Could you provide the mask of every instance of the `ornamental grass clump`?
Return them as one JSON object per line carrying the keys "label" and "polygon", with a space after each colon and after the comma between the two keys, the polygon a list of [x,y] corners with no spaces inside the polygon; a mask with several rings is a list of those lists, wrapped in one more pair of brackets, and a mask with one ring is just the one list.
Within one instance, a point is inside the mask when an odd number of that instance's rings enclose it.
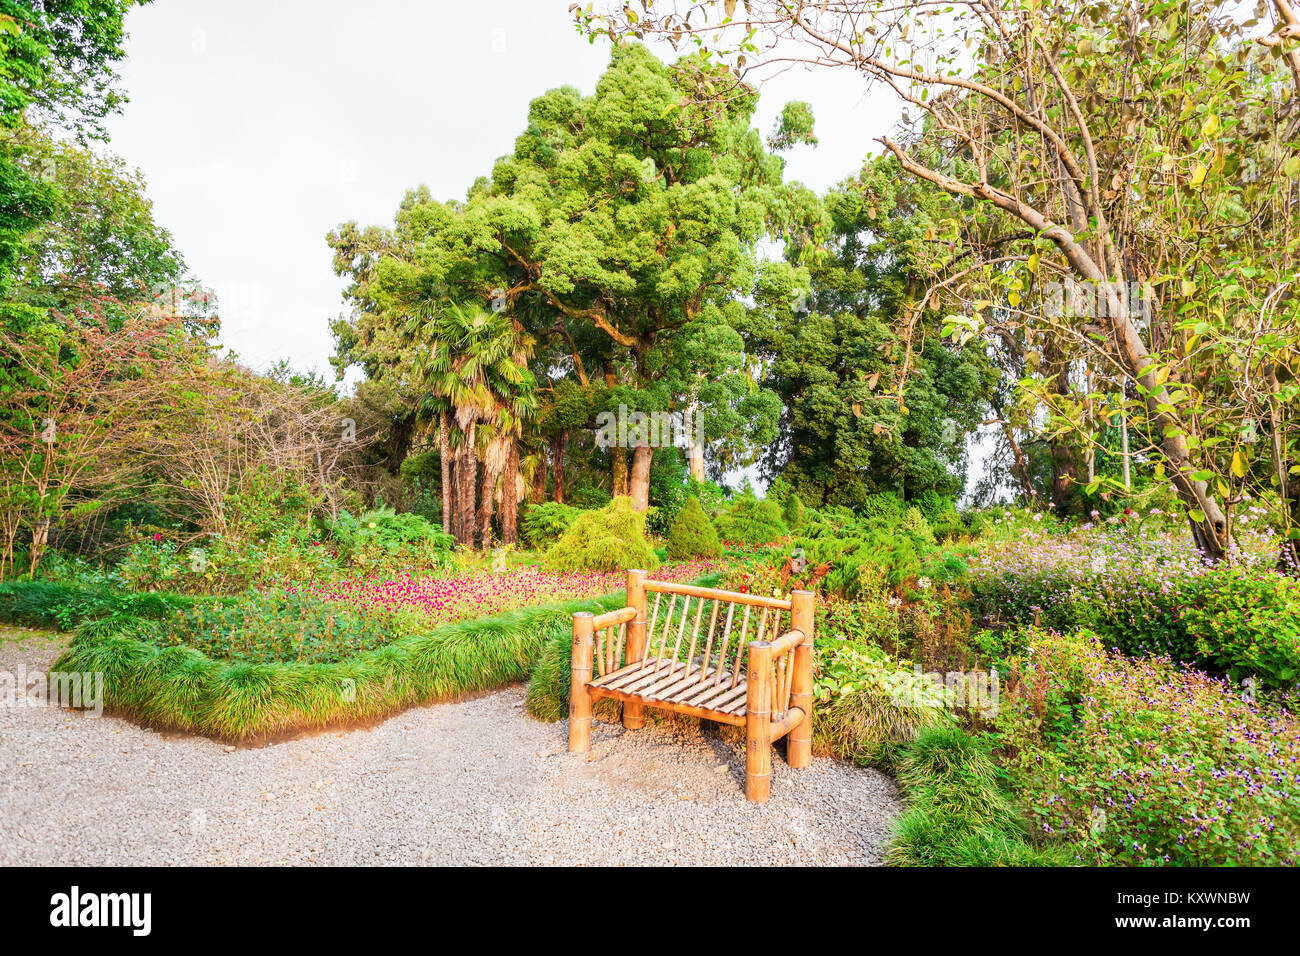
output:
{"label": "ornamental grass clump", "polygon": [[989,754],[989,742],[951,724],[938,724],[922,731],[915,742],[904,747],[896,766],[897,780],[905,795],[905,812],[897,821],[887,856],[892,864],[912,866],[1031,866],[1060,865],[1070,861],[1060,846],[1032,844],[1027,838],[1023,817],[998,783],[998,771]]}
{"label": "ornamental grass clump", "polygon": [[544,564],[548,569],[558,571],[613,571],[634,568],[654,570],[660,563],[645,534],[645,515],[636,511],[629,497],[618,497],[604,508],[585,512],[576,518],[570,527],[544,555]]}
{"label": "ornamental grass clump", "polygon": [[717,558],[721,553],[721,547],[716,529],[705,514],[697,498],[691,496],[686,502],[672,522],[667,539],[667,553],[669,558],[679,560],[695,558]]}
{"label": "ornamental grass clump", "polygon": [[1130,659],[1108,650],[1098,637],[1087,632],[1071,636],[1037,630],[1012,664],[998,720],[1006,767],[1040,832],[1068,842],[1084,863],[1129,865],[1283,865],[1300,863],[1300,719],[1283,709],[1253,700],[1250,692],[1163,659]]}

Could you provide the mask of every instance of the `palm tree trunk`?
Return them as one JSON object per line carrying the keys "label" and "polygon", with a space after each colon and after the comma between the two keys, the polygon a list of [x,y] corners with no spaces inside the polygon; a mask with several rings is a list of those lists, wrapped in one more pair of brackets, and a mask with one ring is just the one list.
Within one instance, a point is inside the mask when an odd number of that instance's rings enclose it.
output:
{"label": "palm tree trunk", "polygon": [[474,548],[474,521],[477,473],[477,455],[475,447],[475,426],[471,424],[465,436],[465,440],[457,456],[457,496],[456,509],[459,527],[457,537],[458,543]]}
{"label": "palm tree trunk", "polygon": [[453,497],[452,491],[448,412],[444,409],[439,416],[439,447],[441,471],[441,497],[442,525],[444,533],[451,533],[451,505]]}
{"label": "palm tree trunk", "polygon": [[564,503],[565,470],[565,454],[568,436],[567,430],[562,430],[551,436],[550,441],[553,481],[553,501],[557,503]]}
{"label": "palm tree trunk", "polygon": [[503,481],[501,514],[502,540],[505,545],[518,545],[517,523],[519,500],[519,491],[521,483],[518,438],[511,437]]}

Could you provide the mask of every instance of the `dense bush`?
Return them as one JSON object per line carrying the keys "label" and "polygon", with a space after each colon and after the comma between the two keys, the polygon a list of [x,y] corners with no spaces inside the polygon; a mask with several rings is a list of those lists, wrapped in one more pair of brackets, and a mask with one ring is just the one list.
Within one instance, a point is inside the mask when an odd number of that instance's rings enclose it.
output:
{"label": "dense bush", "polygon": [[971,610],[997,624],[1031,622],[1066,632],[1088,627],[1113,647],[1131,655],[1160,654],[1239,679],[1252,675],[1269,688],[1288,688],[1300,674],[1300,582],[1259,566],[1223,565],[1207,569],[1190,546],[1164,538],[1144,538],[1119,530],[1026,538],[971,558]]}
{"label": "dense bush", "polygon": [[717,532],[704,512],[696,498],[690,497],[679,511],[670,528],[667,540],[667,554],[670,559],[681,560],[693,558],[717,558],[722,552]]}
{"label": "dense bush", "polygon": [[583,512],[560,538],[544,555],[544,563],[550,570],[573,571],[610,571],[633,568],[651,570],[659,566],[659,560],[645,537],[645,516],[635,511],[630,498],[618,497],[604,508]]}
{"label": "dense bush", "polygon": [[802,526],[805,514],[805,510],[799,495],[792,491],[785,498],[781,505],[782,520],[791,531],[796,530]]}
{"label": "dense bush", "polygon": [[787,534],[788,530],[775,503],[765,499],[760,501],[749,492],[738,497],[714,523],[719,535],[724,541],[755,545],[768,543]]}
{"label": "dense bush", "polygon": [[1054,632],[1032,631],[1025,652],[1014,660],[998,723],[1007,766],[1042,832],[1067,840],[1086,863],[1138,865],[1272,865],[1300,863],[1300,772],[1294,758],[1300,751],[1300,719],[1245,699],[1226,684],[1160,659],[1135,660],[1108,652],[1096,635],[1086,632],[1068,638]]}
{"label": "dense bush", "polygon": [[540,550],[552,543],[566,532],[578,516],[582,513],[582,509],[566,504],[554,502],[542,502],[525,506],[521,511],[519,518],[519,531],[522,544],[529,549]]}

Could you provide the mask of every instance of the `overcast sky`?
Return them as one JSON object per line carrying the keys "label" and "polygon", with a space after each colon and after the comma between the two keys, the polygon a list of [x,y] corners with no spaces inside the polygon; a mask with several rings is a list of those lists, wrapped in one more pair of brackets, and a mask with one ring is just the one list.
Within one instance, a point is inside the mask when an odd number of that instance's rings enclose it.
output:
{"label": "overcast sky", "polygon": [[[327,372],[332,345],[326,322],[344,309],[324,234],[343,221],[389,224],[405,190],[423,183],[440,199],[463,198],[470,184],[513,148],[531,99],[556,86],[573,85],[590,94],[608,61],[610,43],[602,38],[592,45],[574,31],[566,0],[480,0],[476,2],[334,2],[162,0],[130,12],[122,83],[131,101],[110,123],[111,149],[144,172],[158,221],[171,231],[193,274],[218,294],[224,342],[256,369],[286,357],[296,369]],[[766,134],[786,100],[806,100],[813,104],[819,147],[798,147],[789,155],[788,176],[820,190],[854,173],[899,114],[890,97],[872,93],[849,71],[788,71],[764,85],[756,125]]]}

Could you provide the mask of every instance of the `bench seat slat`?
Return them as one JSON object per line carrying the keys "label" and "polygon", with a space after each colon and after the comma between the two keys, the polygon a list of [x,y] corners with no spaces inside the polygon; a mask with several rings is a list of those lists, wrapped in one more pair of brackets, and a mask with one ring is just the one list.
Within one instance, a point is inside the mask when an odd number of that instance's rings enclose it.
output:
{"label": "bench seat slat", "polygon": [[[615,699],[640,701],[646,704],[698,715],[712,715],[731,723],[742,723],[745,716],[747,686],[743,678],[734,689],[729,682],[717,683],[713,679],[721,673],[714,668],[704,668],[702,680],[700,661],[691,662],[689,672],[685,662],[671,659],[650,657],[605,674],[591,681],[589,685],[597,694]],[[670,675],[664,668],[675,664],[676,670]]]}

